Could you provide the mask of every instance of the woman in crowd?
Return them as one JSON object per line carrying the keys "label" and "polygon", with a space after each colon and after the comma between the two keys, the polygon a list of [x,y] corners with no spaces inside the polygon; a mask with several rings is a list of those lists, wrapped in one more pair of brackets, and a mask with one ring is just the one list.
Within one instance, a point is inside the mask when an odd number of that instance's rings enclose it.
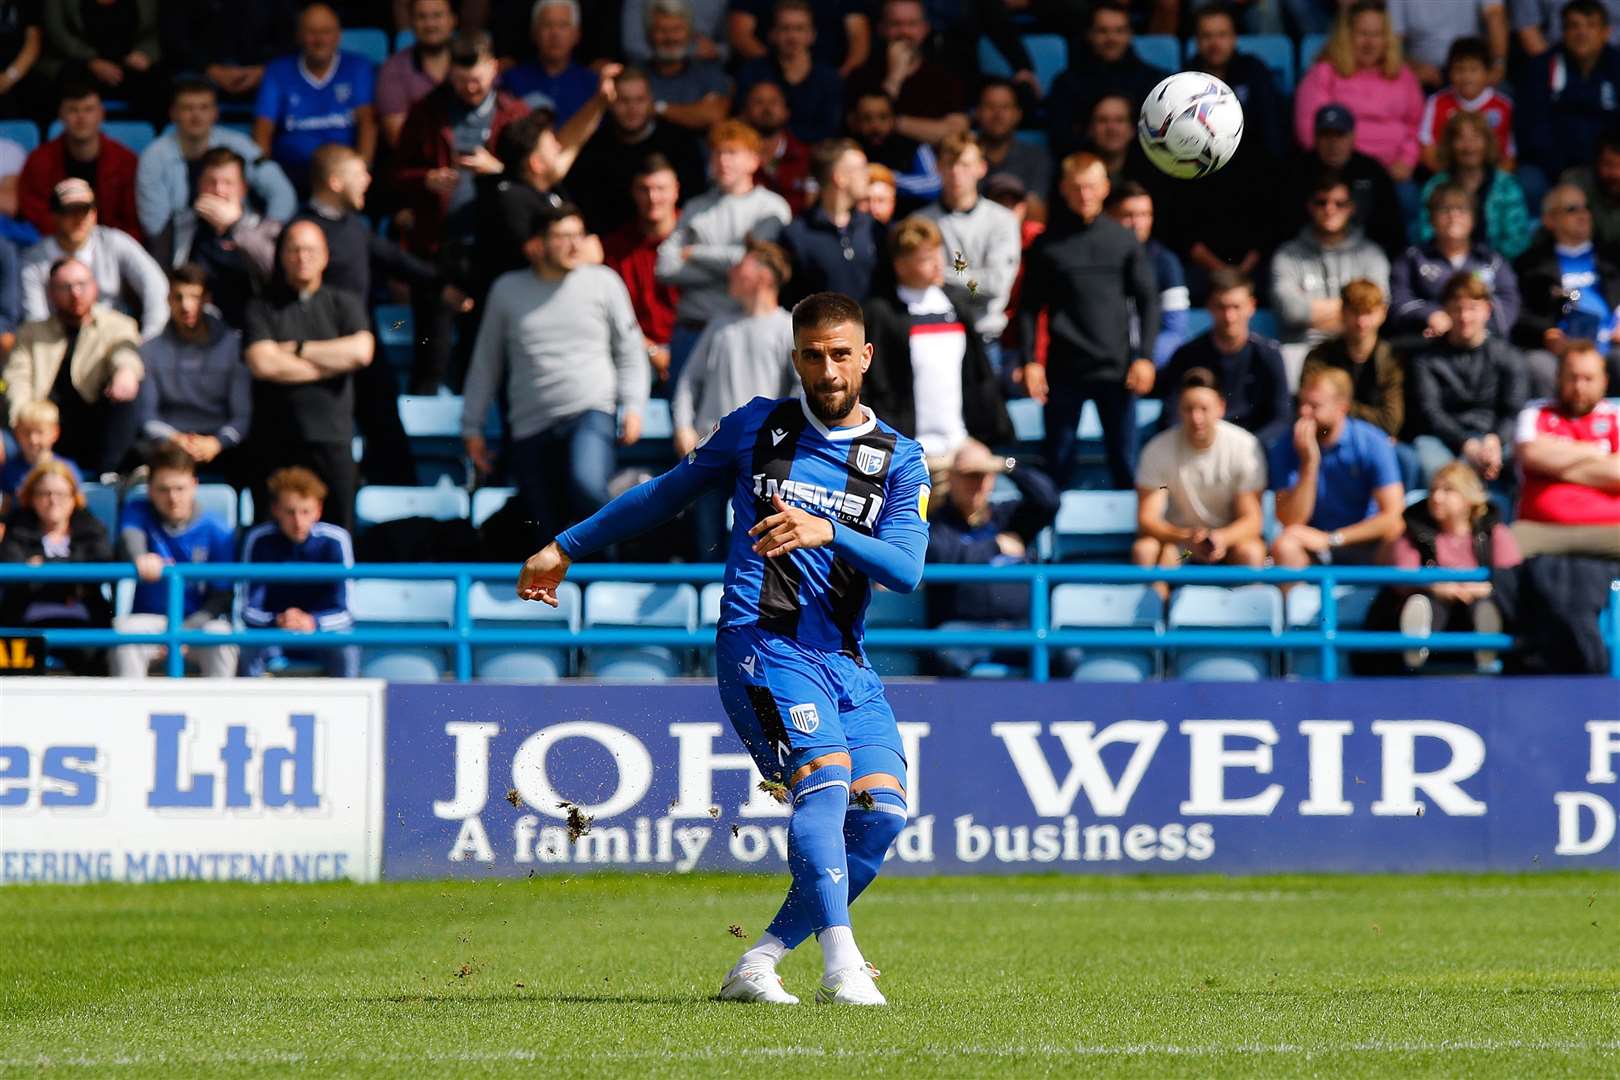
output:
{"label": "woman in crowd", "polygon": [[[1474,200],[1473,239],[1512,261],[1528,247],[1534,230],[1521,187],[1513,174],[1498,168],[1499,145],[1482,113],[1458,111],[1447,121],[1438,150],[1441,169],[1422,188],[1422,199],[1426,206],[1432,191],[1449,182],[1464,188]],[[1428,243],[1433,236],[1433,223],[1425,216],[1419,226],[1419,243]]]}
{"label": "woman in crowd", "polygon": [[[1458,460],[1441,468],[1434,476],[1427,497],[1405,511],[1406,530],[1389,549],[1389,562],[1401,568],[1504,569],[1522,562],[1519,546],[1487,497],[1484,483],[1471,466]],[[1490,582],[1446,582],[1415,589],[1386,588],[1376,600],[1367,620],[1368,629],[1399,629],[1410,636],[1427,637],[1436,630],[1502,633],[1503,619],[1491,597]],[[1430,655],[1426,647],[1405,652],[1405,668],[1419,668]],[[1482,671],[1495,669],[1496,653],[1483,650],[1476,654],[1476,665]],[[1393,673],[1389,658],[1368,658],[1386,665],[1385,673]]]}
{"label": "woman in crowd", "polygon": [[1295,123],[1298,142],[1307,149],[1313,147],[1317,109],[1329,104],[1341,104],[1355,116],[1355,149],[1380,161],[1398,185],[1410,182],[1420,154],[1418,133],[1425,100],[1417,77],[1403,60],[1401,45],[1381,0],[1356,0],[1341,8],[1335,28],[1321,55],[1303,77],[1295,97]]}
{"label": "woman in crowd", "polygon": [[[8,519],[0,546],[0,562],[36,565],[53,562],[109,562],[113,555],[106,528],[85,508],[85,499],[71,471],[59,458],[41,462],[28,475],[20,488],[17,506]],[[0,600],[0,626],[30,628],[110,628],[112,610],[98,583],[44,581],[8,583]],[[52,651],[77,675],[106,674],[104,649],[64,649]]]}

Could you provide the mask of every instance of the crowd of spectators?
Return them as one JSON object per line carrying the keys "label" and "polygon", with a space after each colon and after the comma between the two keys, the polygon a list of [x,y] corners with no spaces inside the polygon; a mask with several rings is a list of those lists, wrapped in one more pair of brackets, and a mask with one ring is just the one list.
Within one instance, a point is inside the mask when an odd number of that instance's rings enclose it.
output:
{"label": "crowd of spectators", "polygon": [[[204,527],[192,496],[199,476],[251,491],[261,518],[242,549],[248,558],[350,560],[357,487],[417,481],[397,396],[460,392],[470,482],[507,483],[534,542],[604,503],[653,396],[671,399],[676,455],[751,395],[791,392],[786,307],[813,290],[841,290],[862,302],[876,354],[865,398],[881,417],[922,442],[935,482],[938,560],[1023,560],[1065,488],[1098,485],[1139,492],[1137,563],[1488,565],[1540,554],[1620,557],[1620,420],[1604,395],[1620,382],[1620,24],[1604,0],[1131,0],[398,0],[230,5],[214,0],[0,2],[0,114],[49,128],[31,152],[0,138],[1,559],[92,559],[127,550],[150,585],[157,561],[222,557],[229,540]],[[1152,169],[1134,139],[1138,103],[1166,73],[1143,59],[1142,33],[1181,35],[1188,66],[1225,78],[1245,105],[1246,138],[1226,169],[1194,183]],[[343,623],[343,591],[256,589],[249,623],[304,629]],[[4,591],[11,621],[107,620],[93,592],[42,586]],[[1317,34],[1293,88],[1244,46],[1252,33]],[[82,480],[149,485],[111,537],[83,510]],[[410,304],[415,343],[408,373],[384,361],[375,311],[382,302]],[[996,623],[1017,617],[1006,597],[955,590],[936,618]],[[1401,626],[1442,625],[1484,599],[1439,591],[1400,609]],[[1044,444],[1014,464],[1008,402],[1025,397],[1042,409]],[[724,506],[693,511],[689,554],[712,557],[723,534]],[[1069,62],[1045,84],[1021,34],[1061,36]],[[345,32],[369,26],[400,35],[382,63],[345,46]],[[221,649],[196,651],[205,670],[259,670],[272,658]],[[152,122],[156,136],[137,153],[108,134],[108,115]],[[1088,407],[1101,423],[1102,468],[1090,467],[1078,432]],[[217,626],[220,597],[200,587],[187,616]],[[1163,402],[1155,430],[1137,430],[1142,399]],[[153,659],[134,646],[112,659],[127,674]],[[981,45],[1000,54],[1006,78],[980,69]]]}

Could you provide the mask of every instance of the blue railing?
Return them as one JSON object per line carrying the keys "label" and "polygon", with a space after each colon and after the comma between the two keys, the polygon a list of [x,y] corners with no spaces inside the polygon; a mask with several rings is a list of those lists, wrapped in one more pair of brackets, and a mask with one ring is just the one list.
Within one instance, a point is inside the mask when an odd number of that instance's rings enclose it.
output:
{"label": "blue railing", "polygon": [[[1511,650],[1511,635],[1447,632],[1420,639],[1393,632],[1340,630],[1335,585],[1412,585],[1489,580],[1487,571],[1324,566],[1296,570],[1187,566],[1168,570],[1116,565],[1040,564],[1004,567],[929,565],[924,583],[1029,583],[1030,626],[1016,629],[871,628],[865,642],[874,649],[994,648],[1030,652],[1030,678],[1043,682],[1050,678],[1052,649],[1080,648],[1317,650],[1322,681],[1340,677],[1340,651],[1392,651],[1426,646],[1436,650]],[[168,628],[157,633],[125,633],[109,629],[23,629],[16,632],[41,634],[54,647],[100,647],[141,643],[168,646],[167,675],[183,676],[184,659],[177,645],[214,645],[332,647],[344,645],[442,647],[452,650],[457,681],[471,680],[473,647],[526,645],[556,647],[629,646],[710,647],[713,643],[713,628],[569,628],[543,624],[522,628],[474,627],[468,610],[473,582],[515,583],[516,567],[510,564],[364,564],[348,567],[301,564],[192,564],[165,566]],[[189,581],[325,581],[361,578],[455,583],[452,625],[443,628],[365,627],[343,632],[304,633],[275,629],[236,629],[226,635],[183,627],[184,586]],[[1057,583],[1146,584],[1161,581],[1174,586],[1312,583],[1320,587],[1320,626],[1269,630],[1142,627],[1052,628],[1049,591]],[[719,564],[586,564],[573,565],[567,578],[575,582],[709,583],[721,581],[725,568]],[[132,563],[32,565],[0,564],[0,580],[114,582],[136,576]],[[1620,581],[1612,582],[1602,632],[1609,650],[1612,676],[1620,679]]]}

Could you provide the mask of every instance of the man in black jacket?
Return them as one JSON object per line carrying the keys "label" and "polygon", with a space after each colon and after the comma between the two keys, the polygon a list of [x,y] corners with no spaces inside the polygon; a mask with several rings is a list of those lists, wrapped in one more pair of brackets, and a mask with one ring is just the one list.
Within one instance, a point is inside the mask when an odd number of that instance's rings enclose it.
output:
{"label": "man in black jacket", "polygon": [[[1014,565],[1026,562],[1039,532],[1052,524],[1060,505],[1060,493],[1047,476],[1010,458],[995,457],[982,442],[969,438],[958,448],[951,465],[947,497],[931,511],[928,563],[979,565]],[[1028,627],[1029,586],[1015,583],[974,583],[927,587],[926,600],[930,626]],[[1019,649],[1004,657],[990,649],[944,649],[932,655],[938,674],[959,677],[981,662],[1024,663],[1028,652]],[[1017,498],[990,500],[997,476],[1007,476],[1018,490]]]}
{"label": "man in black jacket", "polygon": [[956,451],[969,436],[994,445],[1011,440],[1013,429],[984,348],[969,313],[943,292],[945,265],[942,237],[937,226],[929,219],[914,215],[899,224],[889,242],[896,285],[884,295],[871,297],[864,306],[868,340],[874,346],[874,358],[862,396],[889,425],[920,442],[938,484]]}
{"label": "man in black jacket", "polygon": [[1306,211],[1315,185],[1323,175],[1334,174],[1343,177],[1355,206],[1352,222],[1393,260],[1408,246],[1407,232],[1392,178],[1377,160],[1354,150],[1355,117],[1346,106],[1336,103],[1320,107],[1314,121],[1316,141],[1313,149],[1299,153],[1286,168],[1277,205],[1278,242],[1293,238],[1306,223]]}
{"label": "man in black jacket", "polygon": [[[1077,448],[1079,417],[1087,399],[1097,403],[1112,486],[1123,491],[1134,486],[1136,443],[1135,398],[1153,389],[1156,371],[1152,357],[1160,323],[1160,299],[1150,260],[1133,232],[1102,213],[1109,189],[1105,165],[1090,153],[1075,153],[1062,161],[1059,190],[1064,204],[1049,230],[1038,239],[1026,256],[1019,310],[1022,341],[1036,341],[1039,315],[1048,312],[1050,341],[1046,363],[1031,362],[1022,369],[1029,395],[1044,404],[1047,467],[1060,487],[1069,483]],[[1134,300],[1141,329],[1136,357],[1131,357],[1128,300]]]}
{"label": "man in black jacket", "polygon": [[1467,461],[1488,481],[1511,480],[1511,472],[1505,468],[1507,452],[1511,449],[1515,423],[1527,399],[1528,377],[1522,357],[1510,345],[1490,335],[1491,291],[1478,276],[1465,270],[1449,279],[1441,296],[1452,324],[1433,349],[1415,357],[1413,369],[1415,444],[1426,486],[1440,468],[1459,457]]}
{"label": "man in black jacket", "polygon": [[645,72],[628,67],[615,78],[615,99],[610,103],[605,120],[581,150],[568,175],[570,195],[582,208],[590,231],[604,235],[615,231],[635,219],[635,206],[630,194],[631,182],[643,160],[654,154],[662,154],[675,168],[683,201],[704,191],[708,185],[700,139],[688,129],[663,121],[655,113],[653,95]]}
{"label": "man in black jacket", "polygon": [[1055,78],[1046,99],[1050,147],[1055,155],[1067,154],[1081,145],[1094,104],[1104,93],[1119,92],[1138,105],[1168,73],[1144,62],[1133,49],[1129,6],[1119,0],[1100,0],[1092,8],[1087,32],[1085,53],[1071,54],[1069,66]]}

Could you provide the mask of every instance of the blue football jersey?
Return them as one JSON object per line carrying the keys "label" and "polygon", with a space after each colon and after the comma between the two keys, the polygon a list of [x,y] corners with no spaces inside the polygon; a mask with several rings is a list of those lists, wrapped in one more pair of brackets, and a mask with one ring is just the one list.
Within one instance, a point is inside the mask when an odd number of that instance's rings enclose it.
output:
{"label": "blue football jersey", "polygon": [[[719,627],[754,626],[817,648],[860,655],[872,577],[856,563],[882,568],[894,556],[919,569],[926,549],[929,475],[920,444],[883,423],[868,409],[863,424],[830,430],[813,416],[802,400],[757,398],[728,415],[675,469],[631,492],[556,539],[569,555],[591,551],[622,538],[632,523],[639,529],[673,513],[704,488],[730,486],[733,517]],[[833,543],[769,558],[755,554],[749,528],[775,513],[773,497],[835,522]]]}

